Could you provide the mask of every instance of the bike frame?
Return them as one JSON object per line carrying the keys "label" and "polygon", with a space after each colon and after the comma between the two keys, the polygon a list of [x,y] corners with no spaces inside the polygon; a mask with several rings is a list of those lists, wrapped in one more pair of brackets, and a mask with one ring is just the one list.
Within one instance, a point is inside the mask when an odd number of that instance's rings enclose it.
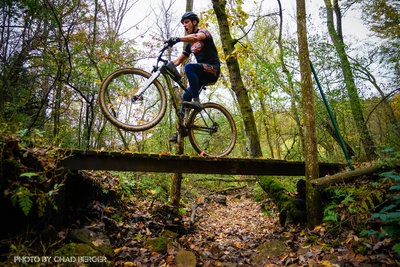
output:
{"label": "bike frame", "polygon": [[185,87],[181,81],[177,79],[176,78],[172,72],[167,68],[165,64],[159,68],[164,77],[166,81],[167,85],[172,101],[174,108],[178,117],[181,118],[180,108],[178,105],[178,100],[176,95],[174,91],[171,79],[177,83],[179,85],[180,89],[190,94],[190,93]]}
{"label": "bike frame", "polygon": [[[178,105],[178,101],[173,88],[171,79],[177,83],[182,90],[190,94],[190,93],[185,87],[181,80],[176,77],[167,67],[168,60],[163,59],[162,57],[168,46],[164,46],[159,55],[157,61],[156,65],[153,67],[152,74],[146,82],[141,90],[136,93],[133,97],[135,99],[140,99],[140,98],[155,79],[157,79],[162,73],[167,83],[168,90],[170,94],[173,104],[175,110],[180,122],[182,122],[182,116],[180,112],[180,108]],[[162,66],[158,67],[160,61],[164,63]],[[184,116],[187,117],[189,116]]]}
{"label": "bike frame", "polygon": [[[184,114],[182,113],[179,88],[190,95],[189,91],[181,80],[181,75],[176,69],[173,63],[161,57],[168,47],[164,46],[161,50],[155,65],[150,73],[138,68],[126,68],[115,71],[107,76],[100,87],[99,98],[101,108],[106,118],[118,128],[135,132],[147,130],[156,126],[165,115],[168,99],[167,86],[177,117],[176,124],[177,128],[178,150],[183,149],[183,137],[188,136],[191,144],[198,153],[209,156],[224,156],[231,152],[235,144],[237,132],[234,120],[225,107],[212,102],[203,103],[202,108],[184,108]],[[123,109],[119,112],[115,112],[114,107],[118,107],[121,103]],[[202,92],[209,83],[204,83],[198,91]],[[158,80],[161,75],[164,76],[165,82]],[[138,90],[136,94],[132,95],[131,90]],[[227,124],[228,128],[219,126]],[[149,117],[145,117],[148,110]],[[132,120],[130,114],[134,114]],[[214,139],[214,133],[218,133]],[[116,90],[115,94],[112,90]]]}

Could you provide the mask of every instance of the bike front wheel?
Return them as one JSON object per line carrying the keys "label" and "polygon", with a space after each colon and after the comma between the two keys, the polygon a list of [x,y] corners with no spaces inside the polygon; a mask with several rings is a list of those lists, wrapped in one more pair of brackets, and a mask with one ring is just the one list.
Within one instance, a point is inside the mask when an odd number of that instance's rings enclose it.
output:
{"label": "bike front wheel", "polygon": [[220,157],[228,155],[233,149],[235,145],[237,136],[237,132],[235,123],[230,113],[222,106],[212,102],[203,104],[203,109],[199,111],[194,110],[190,115],[188,123],[188,127],[189,139],[193,147],[199,154],[214,157]]}
{"label": "bike front wheel", "polygon": [[102,83],[100,88],[99,95],[100,106],[103,113],[108,120],[117,127],[129,131],[143,131],[154,127],[164,116],[166,109],[166,96],[165,91],[161,84],[155,79],[140,97],[135,94],[144,87],[143,86],[151,75],[150,73],[136,68],[127,68],[115,71],[106,77]]}

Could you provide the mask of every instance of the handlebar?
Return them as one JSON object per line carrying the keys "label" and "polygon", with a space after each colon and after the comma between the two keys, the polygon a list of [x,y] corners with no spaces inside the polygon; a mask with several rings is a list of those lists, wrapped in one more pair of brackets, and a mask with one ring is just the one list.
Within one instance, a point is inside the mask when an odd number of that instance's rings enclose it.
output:
{"label": "handlebar", "polygon": [[168,45],[166,44],[164,44],[164,47],[160,50],[160,54],[157,61],[159,62],[160,61],[164,62],[162,63],[166,63],[169,61],[167,60],[162,58],[164,52],[168,49]]}
{"label": "handlebar", "polygon": [[[152,73],[154,73],[160,70],[164,67],[165,67],[170,70],[173,74],[173,77],[178,80],[182,79],[180,74],[176,69],[173,62],[162,58],[162,57],[164,53],[168,48],[169,47],[167,43],[164,43],[164,45],[160,52],[159,56],[158,56],[156,65],[154,66],[153,67]],[[158,66],[160,61],[164,63],[164,65],[159,68],[159,66]]]}
{"label": "handlebar", "polygon": [[169,63],[168,62],[168,60],[162,58],[163,54],[168,48],[169,47],[168,44],[164,43],[164,47],[160,50],[160,53],[157,59],[157,63],[156,64],[153,68],[153,71],[151,72],[154,72],[158,70],[158,65],[160,61],[164,63],[165,64]]}

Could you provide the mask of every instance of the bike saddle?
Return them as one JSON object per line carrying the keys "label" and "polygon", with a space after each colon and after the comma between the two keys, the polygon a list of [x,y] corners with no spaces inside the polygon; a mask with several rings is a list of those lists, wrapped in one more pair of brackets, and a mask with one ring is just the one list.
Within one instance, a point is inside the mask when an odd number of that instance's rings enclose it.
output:
{"label": "bike saddle", "polygon": [[202,86],[200,88],[199,92],[203,91],[201,90],[206,90],[206,87],[214,85],[216,82],[202,81],[201,84],[202,82]]}

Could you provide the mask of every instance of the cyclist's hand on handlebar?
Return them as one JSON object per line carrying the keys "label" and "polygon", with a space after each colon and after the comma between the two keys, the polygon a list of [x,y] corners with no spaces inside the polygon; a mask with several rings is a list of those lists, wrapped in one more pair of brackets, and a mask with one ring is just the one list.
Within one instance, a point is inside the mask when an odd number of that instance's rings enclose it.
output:
{"label": "cyclist's hand on handlebar", "polygon": [[166,44],[170,47],[171,47],[177,43],[180,42],[180,38],[178,37],[173,37],[169,39],[164,43]]}

